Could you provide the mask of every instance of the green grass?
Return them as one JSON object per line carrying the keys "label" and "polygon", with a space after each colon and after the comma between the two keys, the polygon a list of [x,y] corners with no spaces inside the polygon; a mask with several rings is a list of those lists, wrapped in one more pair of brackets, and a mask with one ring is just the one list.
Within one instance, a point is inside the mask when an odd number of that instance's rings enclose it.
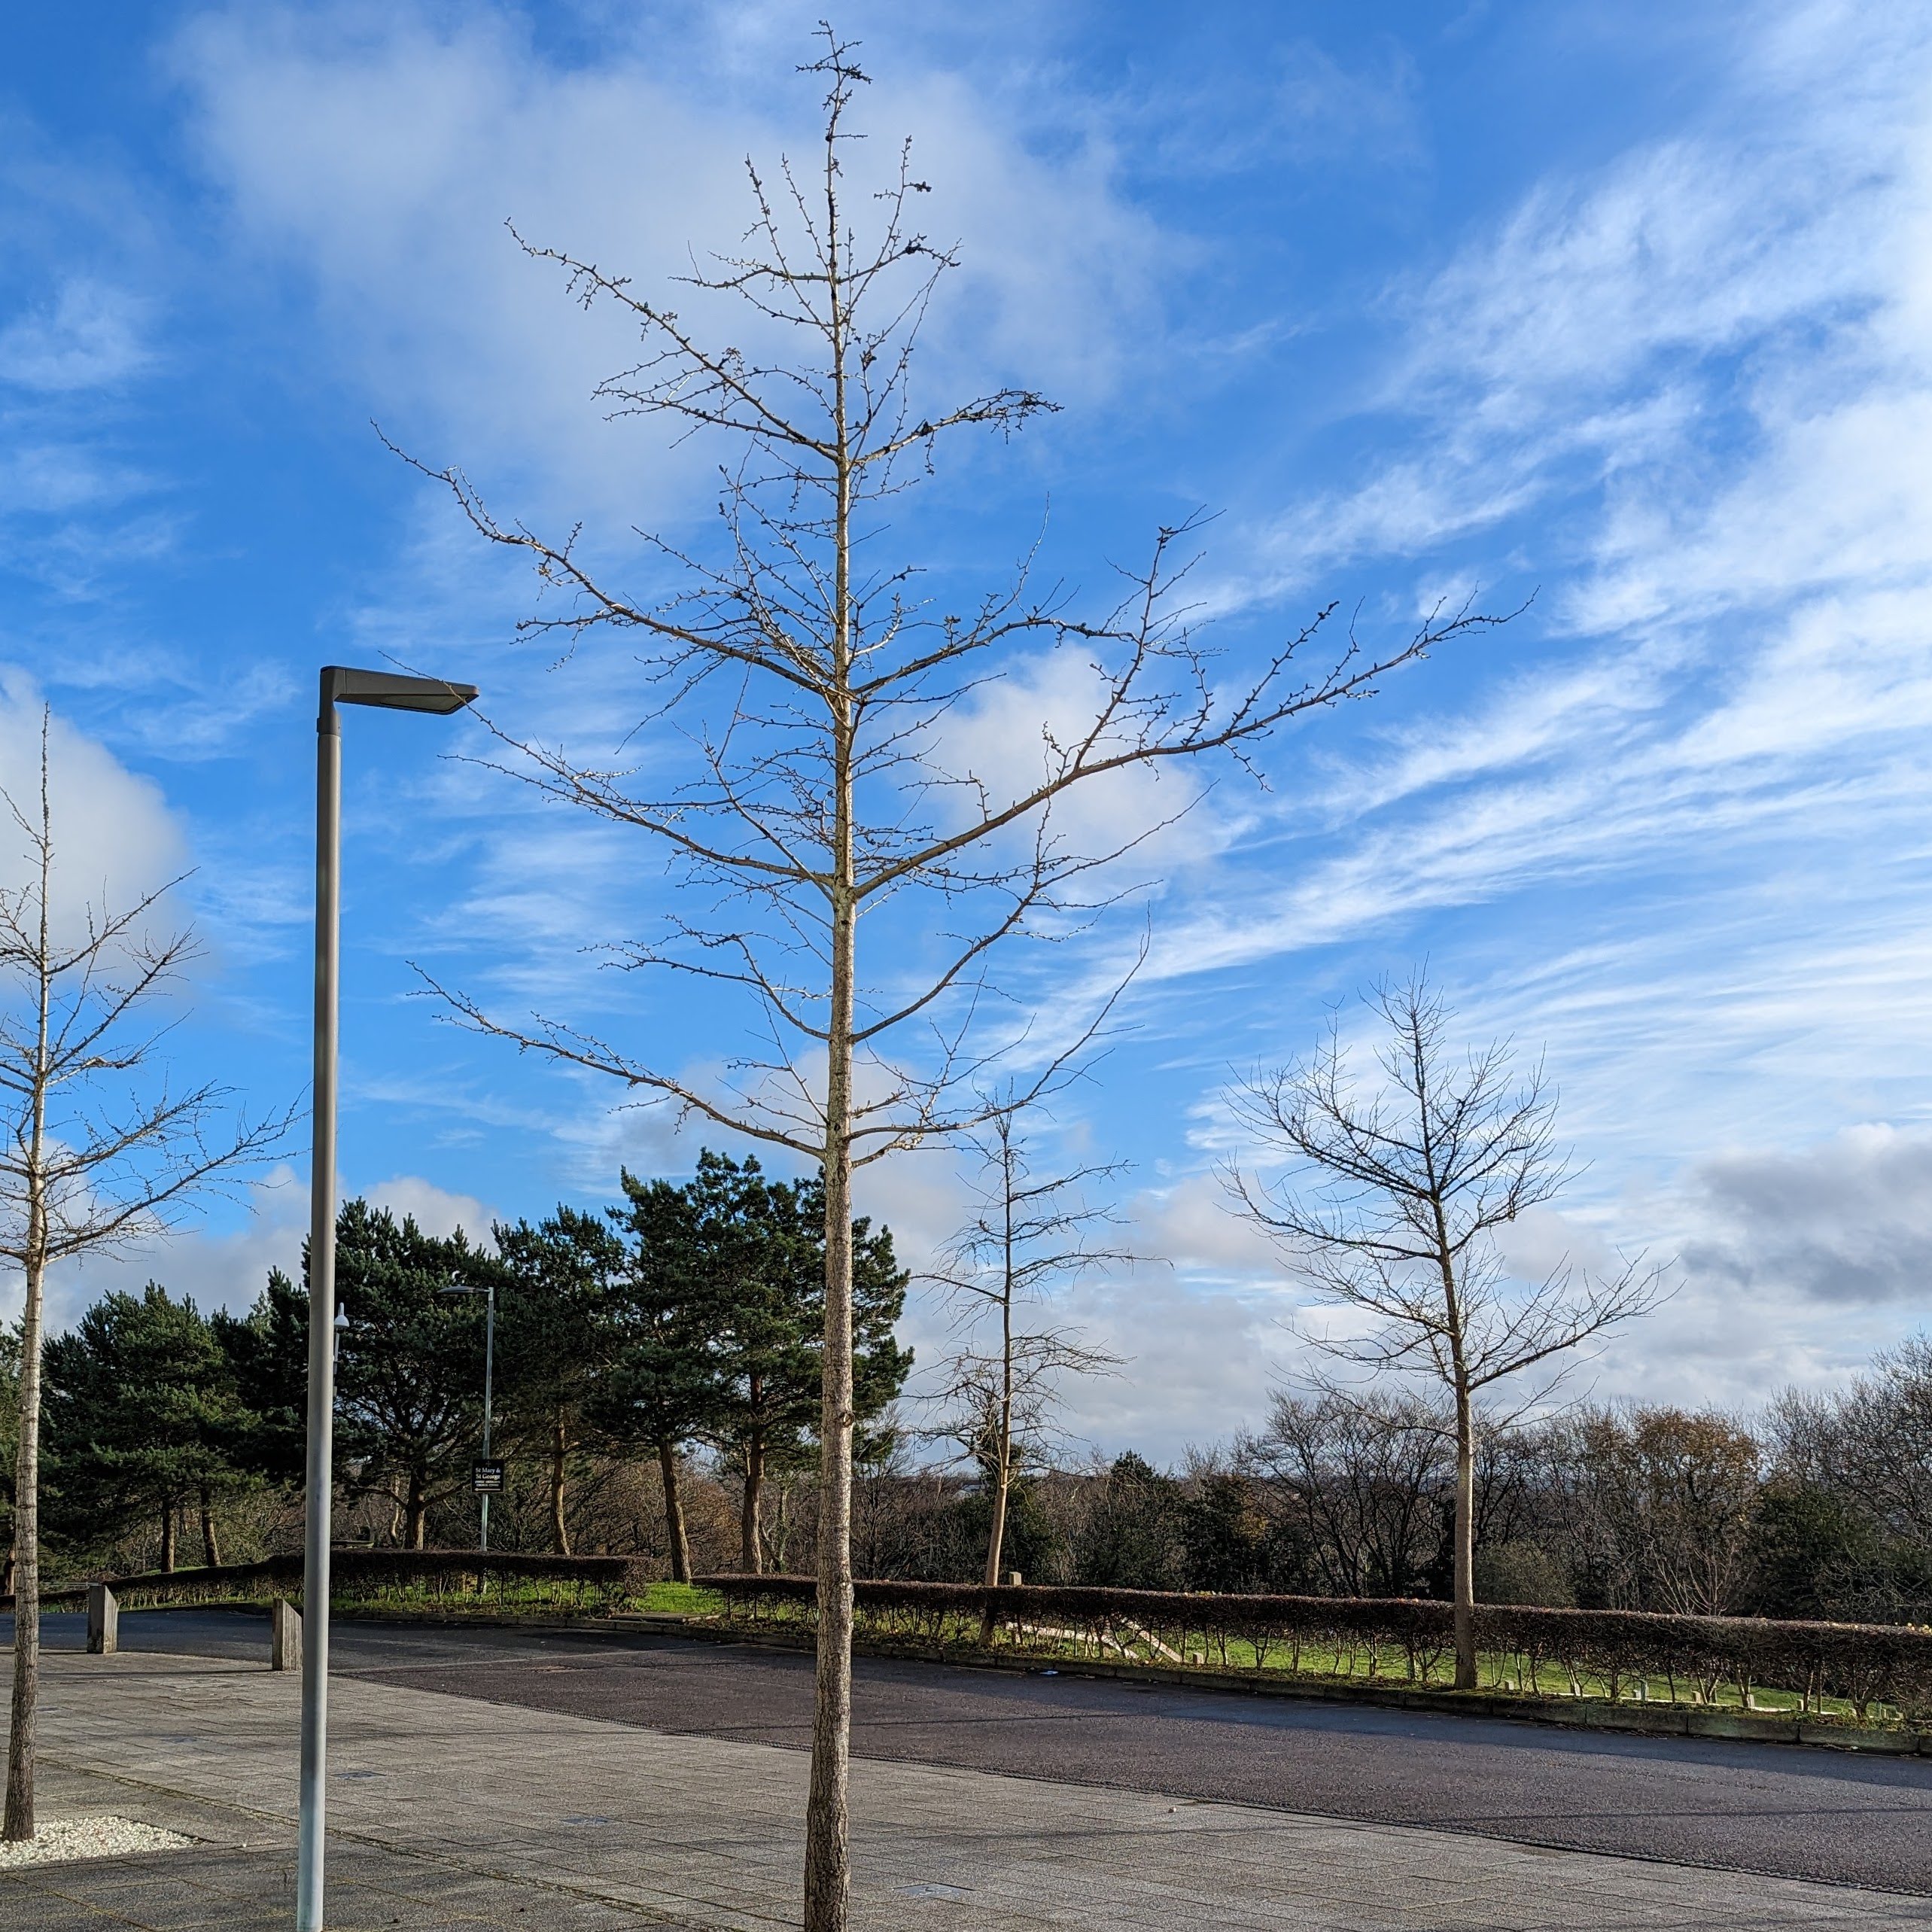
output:
{"label": "green grass", "polygon": [[716,1595],[688,1585],[665,1581],[650,1584],[643,1592],[613,1601],[589,1588],[579,1591],[541,1579],[491,1581],[486,1590],[409,1587],[334,1596],[336,1608],[374,1613],[431,1610],[456,1617],[467,1613],[528,1612],[532,1614],[637,1613],[716,1615],[723,1605]]}
{"label": "green grass", "polygon": [[[1295,1676],[1341,1684],[1450,1690],[1453,1665],[1447,1651],[1425,1662],[1421,1677],[1411,1677],[1407,1655],[1398,1648],[1384,1648],[1371,1660],[1368,1647],[1302,1645],[1297,1654],[1282,1644],[1270,1644],[1259,1663],[1252,1641],[1230,1637],[1224,1644],[1197,1632],[1182,1640],[1165,1630],[1157,1633],[1182,1654],[1182,1666],[1217,1672]],[[1545,1662],[1532,1676],[1521,1657],[1484,1654],[1478,1658],[1478,1688],[1493,1694],[1673,1705],[1678,1708],[1742,1711],[1745,1700],[1735,1682],[1719,1682],[1703,1696],[1699,1686],[1660,1676],[1641,1681],[1626,1676],[1618,1683],[1614,1701],[1610,1682],[1587,1675],[1575,1683],[1562,1666]],[[1017,1641],[1003,1636],[1000,1648],[1043,1660],[1098,1660],[1175,1667],[1173,1658],[1139,1641],[1130,1641],[1124,1651],[1068,1637],[1056,1639],[1040,1634]],[[950,1618],[936,1635],[929,1623],[899,1628],[885,1622],[862,1621],[861,1632],[888,1642],[897,1640],[911,1647],[976,1649],[981,1643],[977,1618]],[[1753,1685],[1751,1712],[1855,1722],[1857,1714],[1848,1701],[1827,1697],[1809,1712],[1797,1692]],[[771,1608],[756,1620],[758,1626],[810,1626],[805,1605]],[[1883,1726],[1898,1723],[1900,1714],[1889,1706],[1873,1705],[1864,1721]]]}
{"label": "green grass", "polygon": [[709,1616],[720,1614],[723,1601],[714,1593],[688,1584],[662,1581],[650,1585],[641,1597],[628,1599],[625,1608],[650,1613]]}

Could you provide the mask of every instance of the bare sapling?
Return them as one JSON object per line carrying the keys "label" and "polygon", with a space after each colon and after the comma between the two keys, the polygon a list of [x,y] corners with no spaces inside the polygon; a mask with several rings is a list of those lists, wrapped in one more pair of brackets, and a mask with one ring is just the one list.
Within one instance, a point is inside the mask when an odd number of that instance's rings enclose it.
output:
{"label": "bare sapling", "polygon": [[988,1587],[999,1583],[1009,1505],[1016,1477],[1056,1438],[1067,1377],[1112,1372],[1122,1359],[1088,1343],[1078,1330],[1045,1319],[1045,1304],[1055,1291],[1136,1258],[1129,1249],[1100,1245],[1097,1234],[1113,1217],[1091,1197],[1121,1172],[1119,1164],[1094,1164],[1055,1173],[1036,1171],[1017,1114],[1003,1107],[969,1141],[978,1160],[969,1219],[949,1243],[941,1267],[929,1277],[954,1301],[960,1345],[945,1362],[932,1398],[945,1417],[939,1429],[979,1471],[987,1491],[990,1512],[983,1576]]}
{"label": "bare sapling", "polygon": [[[824,56],[803,70],[823,86],[823,134],[809,167],[750,171],[751,223],[736,253],[696,263],[685,281],[692,321],[592,261],[525,243],[584,306],[610,305],[637,328],[642,357],[598,391],[616,415],[668,418],[679,431],[727,444],[717,540],[697,552],[647,537],[653,566],[677,585],[656,601],[628,597],[573,534],[553,539],[496,517],[461,471],[434,471],[483,538],[529,558],[555,610],[525,621],[528,632],[578,647],[595,631],[619,636],[649,693],[601,756],[503,735],[505,765],[549,796],[653,841],[674,869],[677,905],[659,936],[611,944],[615,963],[690,975],[739,991],[755,1012],[757,1046],[713,1077],[542,1015],[513,1021],[431,981],[470,1024],[797,1156],[823,1175],[826,1225],[816,1697],[805,1877],[807,1932],[836,1932],[847,1924],[853,1395],[852,1228],[854,1173],[902,1150],[988,1123],[987,1068],[1027,1032],[990,976],[1007,942],[1069,926],[1120,894],[1106,869],[1151,835],[1161,811],[1091,846],[1064,836],[1054,808],[1075,787],[1225,755],[1245,760],[1291,720],[1369,692],[1388,671],[1491,619],[1440,613],[1377,653],[1348,638],[1311,674],[1301,665],[1322,632],[1319,618],[1226,683],[1176,601],[1189,561],[1186,529],[1162,531],[1116,605],[1085,619],[1027,573],[954,610],[932,607],[884,516],[887,506],[932,474],[939,447],[969,433],[1009,436],[1053,406],[1031,389],[1006,386],[951,406],[928,399],[914,377],[920,325],[955,256],[917,227],[909,148],[864,190],[847,183],[859,69],[852,47],[827,32]],[[1015,777],[1010,732],[988,753],[969,748],[975,706],[988,680],[1071,652],[1088,679],[1082,713],[1046,721]],[[1021,1103],[1052,1089],[1091,1034],[1083,1018],[1025,1045]]]}
{"label": "bare sapling", "polygon": [[290,1115],[254,1123],[226,1116],[224,1090],[208,1084],[173,1091],[157,1050],[169,1027],[166,1012],[197,951],[191,933],[156,930],[166,886],[120,907],[90,906],[73,929],[57,914],[59,854],[51,800],[48,716],[43,713],[37,799],[0,793],[24,846],[26,882],[0,893],[0,1261],[20,1270],[23,1282],[14,1516],[14,1648],[4,1838],[17,1842],[35,1836],[35,1769],[39,1649],[39,1446],[45,1291],[48,1270],[62,1264],[153,1240],[168,1231],[196,1196],[272,1153],[288,1130]]}
{"label": "bare sapling", "polygon": [[1506,1042],[1462,1054],[1450,1044],[1450,1012],[1419,974],[1377,987],[1365,1003],[1380,1026],[1380,1080],[1361,1082],[1337,1021],[1309,1058],[1245,1084],[1236,1102],[1264,1159],[1289,1162],[1289,1173],[1271,1184],[1236,1166],[1225,1176],[1240,1209],[1273,1237],[1291,1270],[1324,1298],[1370,1317],[1365,1330],[1310,1338],[1332,1358],[1358,1370],[1419,1377],[1442,1385],[1452,1414],[1455,1458],[1453,1581],[1456,1687],[1473,1690],[1478,1682],[1474,1608],[1474,1474],[1483,1397],[1507,1380],[1543,1369],[1535,1399],[1546,1399],[1586,1344],[1654,1307],[1663,1293],[1661,1271],[1636,1259],[1604,1276],[1563,1262],[1538,1282],[1511,1276],[1497,1247],[1499,1231],[1559,1193],[1571,1170],[1553,1136],[1556,1097],[1538,1066],[1518,1077]]}

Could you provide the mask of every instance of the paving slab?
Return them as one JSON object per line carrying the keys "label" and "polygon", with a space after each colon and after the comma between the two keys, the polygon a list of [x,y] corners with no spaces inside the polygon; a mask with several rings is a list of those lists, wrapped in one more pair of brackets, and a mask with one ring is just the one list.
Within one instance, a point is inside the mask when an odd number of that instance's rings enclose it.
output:
{"label": "paving slab", "polygon": [[[866,1932],[1035,1932],[1048,1927],[1156,1932],[1209,1924],[1232,1932],[1681,1932],[1773,1928],[1924,1927],[1930,1910],[1924,1897],[1489,1840],[1455,1833],[925,1764],[862,1761],[854,1765],[855,1922]],[[331,1922],[339,1926],[672,1926],[732,1932],[796,1924],[807,1762],[802,1751],[345,1678],[332,1690]],[[42,1711],[43,1811],[106,1810],[194,1836],[193,1850],[0,1876],[0,1928],[285,1927],[292,1909],[297,1684],[246,1662],[129,1655],[49,1657]]]}

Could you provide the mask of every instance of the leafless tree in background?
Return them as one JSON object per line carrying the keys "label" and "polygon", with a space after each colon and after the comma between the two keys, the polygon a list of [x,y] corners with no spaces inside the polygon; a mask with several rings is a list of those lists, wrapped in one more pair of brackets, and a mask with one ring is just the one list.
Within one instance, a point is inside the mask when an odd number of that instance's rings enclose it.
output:
{"label": "leafless tree in background", "polygon": [[1337,1389],[1306,1394],[1283,1390],[1273,1398],[1266,1425],[1237,1444],[1237,1462],[1256,1477],[1264,1512],[1305,1551],[1311,1581],[1327,1593],[1343,1597],[1416,1595],[1440,1543],[1442,1501],[1453,1481],[1453,1464],[1437,1408],[1415,1392],[1358,1400]]}
{"label": "leafless tree in background", "polygon": [[58,858],[50,789],[49,716],[43,713],[38,798],[29,805],[1,793],[24,844],[27,883],[0,894],[0,1258],[24,1276],[14,1546],[14,1655],[3,1836],[14,1842],[35,1836],[35,1767],[39,1639],[39,1445],[44,1291],[47,1270],[62,1262],[151,1239],[167,1229],[193,1195],[269,1153],[287,1132],[291,1118],[223,1124],[223,1091],[209,1085],[171,1092],[156,1052],[168,1025],[157,1017],[196,954],[191,935],[150,931],[166,886],[119,909],[90,906],[80,933],[63,937],[53,911]]}
{"label": "leafless tree in background", "polygon": [[[847,1923],[853,1396],[850,1233],[853,1170],[933,1136],[984,1127],[988,1064],[1023,1029],[997,1006],[988,963],[1003,941],[1045,930],[1057,936],[1121,890],[1097,875],[1149,835],[1153,811],[1092,850],[1069,844],[1055,808],[1076,786],[1225,753],[1244,762],[1289,721],[1358,695],[1439,641],[1495,621],[1464,611],[1433,617],[1380,653],[1346,640],[1312,676],[1300,668],[1322,620],[1272,651],[1246,680],[1223,682],[1176,604],[1189,531],[1164,530],[1113,609],[1085,619],[1027,576],[951,610],[923,601],[912,564],[888,552],[883,507],[930,472],[938,444],[966,431],[1009,435],[1053,406],[1031,390],[1007,388],[949,407],[926,402],[911,385],[919,326],[954,254],[917,230],[908,150],[882,193],[850,190],[844,172],[859,70],[852,47],[827,31],[824,56],[805,70],[824,84],[823,143],[809,169],[751,173],[753,218],[740,249],[684,278],[699,307],[735,300],[744,332],[713,337],[595,263],[543,248],[583,304],[614,304],[640,330],[643,356],[599,391],[616,413],[669,416],[684,433],[731,439],[717,548],[700,557],[647,538],[653,559],[682,586],[656,601],[616,589],[576,546],[498,520],[461,472],[438,472],[479,533],[532,559],[541,584],[570,606],[525,628],[573,643],[603,626],[627,637],[658,695],[641,723],[655,758],[689,748],[683,775],[589,762],[558,745],[514,744],[515,768],[550,796],[649,836],[681,868],[689,903],[717,909],[673,918],[663,941],[616,948],[617,958],[735,986],[753,1004],[768,1047],[711,1082],[546,1018],[509,1024],[467,996],[446,994],[472,1024],[801,1156],[823,1172],[826,1219],[817,1688],[805,1878],[807,1932],[833,1932]],[[1024,652],[1076,653],[1090,681],[1080,716],[1042,720],[1024,775],[1004,779],[962,753],[956,735],[978,690]],[[1022,1104],[1052,1087],[1078,1048],[1032,1044]],[[897,920],[917,966],[887,966],[881,930]],[[792,362],[759,347],[789,333],[803,348]]]}
{"label": "leafless tree in background", "polygon": [[1367,1370],[1419,1375],[1441,1383],[1453,1404],[1456,1459],[1453,1571],[1457,1688],[1476,1687],[1473,1561],[1477,1405],[1484,1390],[1557,1358],[1653,1307],[1661,1293],[1658,1271],[1633,1262],[1605,1279],[1562,1265],[1538,1285],[1517,1284],[1506,1274],[1495,1243],[1498,1231],[1557,1193],[1568,1172],[1553,1142],[1555,1098],[1538,1069],[1518,1082],[1505,1043],[1461,1057],[1450,1050],[1447,1007],[1420,974],[1378,987],[1366,1003],[1384,1030],[1377,1091],[1362,1092],[1337,1022],[1310,1058],[1246,1085],[1237,1104],[1263,1148],[1295,1164],[1278,1185],[1231,1167],[1228,1182],[1242,1210],[1273,1237],[1290,1267],[1320,1295],[1372,1318],[1365,1335],[1319,1342],[1332,1357]]}
{"label": "leafless tree in background", "polygon": [[1869,1369],[1845,1388],[1827,1392],[1786,1391],[1772,1407],[1772,1432],[1781,1464],[1818,1487],[1857,1496],[1890,1533],[1932,1546],[1932,1338],[1921,1334],[1877,1355]]}
{"label": "leafless tree in background", "polygon": [[[999,1583],[1008,1503],[1017,1468],[1045,1449],[1057,1434],[1053,1419],[1067,1377],[1109,1372],[1121,1361],[1063,1326],[1039,1326],[1036,1311],[1056,1289],[1071,1285],[1097,1270],[1135,1259],[1128,1251],[1096,1246],[1094,1232],[1111,1219],[1104,1206],[1091,1203],[1088,1190],[1109,1182],[1121,1170],[1118,1164],[1091,1165],[1052,1175],[1034,1172],[1017,1113],[1000,1106],[970,1142],[980,1160],[969,1219],[948,1245],[942,1269],[933,1276],[958,1306],[965,1344],[944,1364],[944,1383],[933,1398],[948,1418],[943,1427],[990,1484],[991,1508],[984,1575],[988,1587]],[[972,1344],[987,1326],[995,1331],[982,1346]]]}
{"label": "leafless tree in background", "polygon": [[1597,1410],[1563,1419],[1571,1440],[1571,1463],[1589,1489],[1590,1513],[1608,1558],[1603,1572],[1620,1605],[1689,1614],[1722,1615],[1736,1613],[1748,1578],[1752,1516],[1763,1480],[1764,1453],[1752,1432],[1733,1417],[1670,1408],[1640,1407],[1626,1411]]}

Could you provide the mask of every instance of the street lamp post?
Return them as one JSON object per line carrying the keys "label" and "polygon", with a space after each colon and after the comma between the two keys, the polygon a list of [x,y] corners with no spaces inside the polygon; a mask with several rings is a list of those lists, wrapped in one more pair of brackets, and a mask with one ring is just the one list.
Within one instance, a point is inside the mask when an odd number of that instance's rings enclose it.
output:
{"label": "street lamp post", "polygon": [[299,1842],[296,1923],[298,1932],[323,1932],[324,1799],[334,1392],[335,1215],[340,815],[340,730],[337,707],[345,703],[449,716],[478,695],[473,686],[330,665],[321,669],[318,720],[316,889],[308,1402]]}
{"label": "street lamp post", "polygon": [[[490,1461],[493,1404],[493,1374],[495,1284],[492,1279],[482,1287],[456,1283],[443,1288],[443,1293],[463,1295],[483,1295],[486,1297],[486,1325],[485,1378],[485,1407],[482,1420],[481,1460],[486,1464]],[[479,1553],[488,1553],[491,1492],[486,1489],[479,1492]]]}

